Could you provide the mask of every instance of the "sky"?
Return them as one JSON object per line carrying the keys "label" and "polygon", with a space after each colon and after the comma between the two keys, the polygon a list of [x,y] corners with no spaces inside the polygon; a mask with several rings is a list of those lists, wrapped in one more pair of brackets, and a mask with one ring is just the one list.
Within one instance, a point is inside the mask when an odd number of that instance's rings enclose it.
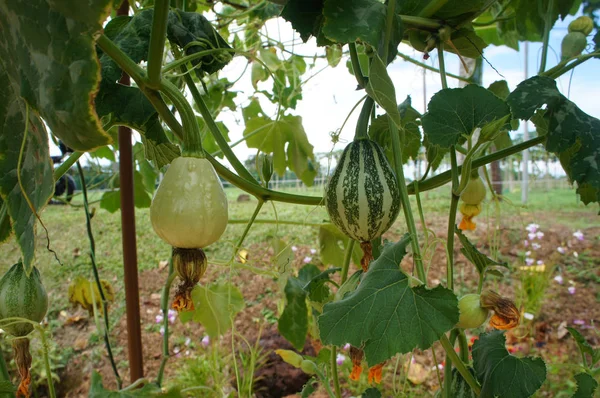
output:
{"label": "sky", "polygon": [[[364,90],[356,91],[356,81],[346,68],[346,56],[335,69],[328,67],[325,59],[317,59],[313,68],[307,69],[302,81],[309,80],[303,86],[302,99],[294,110],[288,110],[289,114],[301,116],[309,141],[314,147],[314,152],[328,152],[334,149],[330,134],[341,127],[349,112],[364,94]],[[439,74],[425,70],[425,78],[421,68],[398,57],[387,69],[396,89],[397,101],[401,102],[410,94],[413,107],[422,113],[426,111],[425,102],[442,87]],[[589,115],[600,118],[600,103],[597,99],[600,93],[600,60],[592,59],[574,69],[573,74],[566,74],[557,80],[559,89]],[[482,83],[486,86],[497,80],[506,80],[512,91],[525,77],[525,66],[524,45],[521,44],[519,52],[504,46],[488,46],[484,51],[485,58]],[[294,43],[293,52],[304,55],[324,54],[324,49],[318,48],[313,38],[304,44],[286,20],[279,18],[267,21],[265,28],[269,35],[283,42]],[[567,32],[567,25],[575,17],[568,17],[563,21],[559,20],[551,32],[547,69],[559,62],[561,39]],[[244,126],[239,108],[237,113],[224,112],[217,118],[228,126],[231,143],[243,138]],[[250,67],[233,88],[240,92],[235,100],[238,105],[245,106],[254,92],[250,78]],[[228,77],[230,81],[236,80],[241,74],[247,62],[245,58],[238,56],[220,72],[220,77]],[[354,130],[360,107],[348,119],[335,149],[340,149],[353,138]],[[537,73],[541,56],[541,43],[529,43],[529,78]],[[437,52],[432,52],[429,60],[423,60],[423,54],[415,51],[408,45],[400,44],[399,51],[434,67],[438,67]],[[449,73],[459,74],[459,61],[457,55],[445,53],[446,69]],[[241,161],[256,153],[256,149],[249,148],[242,142],[233,149]],[[276,107],[259,94],[259,98],[264,110],[274,118]],[[258,88],[270,90],[273,81],[260,82]],[[458,81],[448,77],[449,87],[458,87]],[[278,52],[278,56],[288,58],[289,54]],[[50,152],[57,155],[58,149],[53,147]]]}

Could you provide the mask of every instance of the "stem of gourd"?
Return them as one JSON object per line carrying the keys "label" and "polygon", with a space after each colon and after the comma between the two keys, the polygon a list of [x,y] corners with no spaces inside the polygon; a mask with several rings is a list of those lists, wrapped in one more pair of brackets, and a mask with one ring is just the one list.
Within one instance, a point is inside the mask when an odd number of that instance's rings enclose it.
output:
{"label": "stem of gourd", "polygon": [[[450,379],[449,383],[451,383],[451,369],[452,363],[478,397],[481,393],[481,388],[478,383],[454,350],[453,346],[445,334],[441,336],[440,342],[446,353],[446,362],[444,386],[444,392],[446,395],[450,393],[450,389],[447,387],[446,380]],[[450,371],[446,370],[450,368]],[[448,373],[450,377],[448,378]]]}
{"label": "stem of gourd", "polygon": [[368,126],[368,122],[371,115],[371,111],[374,105],[374,101],[370,96],[365,99],[357,123],[355,133],[354,140],[364,139],[368,138],[368,132],[367,134]]}
{"label": "stem of gourd", "polygon": [[153,89],[159,89],[161,84],[161,69],[163,58],[164,46],[167,30],[167,24],[169,8],[169,0],[156,0],[154,4],[152,27],[151,31],[148,54],[148,64],[147,68],[148,72],[147,86]]}
{"label": "stem of gourd", "polygon": [[366,88],[367,82],[362,72],[358,55],[355,43],[349,43],[349,48],[352,68],[353,68],[354,75],[360,88]]}
{"label": "stem of gourd", "polygon": [[[427,70],[429,70],[433,72],[440,73],[440,70],[425,63],[416,60],[402,53],[398,52],[397,55],[406,61],[407,61]],[[446,73],[447,77],[450,77],[467,83],[471,82],[468,78],[453,74],[449,73]]]}
{"label": "stem of gourd", "polygon": [[584,62],[592,58],[600,57],[600,52],[596,51],[591,53],[579,55],[578,57],[567,60],[560,63],[554,67],[540,74],[540,76],[546,76],[555,79]]}
{"label": "stem of gourd", "polygon": [[454,239],[456,215],[458,206],[459,196],[454,193],[457,188],[459,183],[458,180],[458,169],[455,148],[450,148],[452,180],[451,199],[450,212],[449,212],[447,236],[447,285],[450,290],[454,290],[453,283],[453,272],[454,250]]}
{"label": "stem of gourd", "polygon": [[542,50],[541,58],[540,62],[540,66],[538,74],[542,73],[546,70],[547,57],[549,45],[550,32],[552,27],[552,17],[554,9],[554,0],[548,0],[548,6],[544,18],[544,32]]}
{"label": "stem of gourd", "polygon": [[157,378],[157,385],[162,387],[165,366],[170,356],[169,353],[169,331],[168,308],[168,304],[170,289],[175,278],[176,274],[173,269],[172,256],[169,261],[168,270],[169,275],[161,293],[161,309],[163,317],[163,326],[164,330],[163,339],[162,358]]}
{"label": "stem of gourd", "polygon": [[458,330],[458,337],[459,346],[461,357],[462,362],[469,364],[469,352],[468,345],[466,337],[464,330],[460,329],[462,330]]}
{"label": "stem of gourd", "polygon": [[397,180],[400,193],[400,197],[401,203],[408,229],[411,236],[411,244],[418,277],[426,286],[427,282],[426,274],[423,265],[418,239],[418,235],[407,191],[403,168],[402,153],[400,143],[399,133],[395,124],[390,120],[389,122],[392,145],[394,156],[394,162]]}
{"label": "stem of gourd", "polygon": [[353,249],[354,251],[355,241],[352,239],[348,238],[348,246],[347,244],[344,260],[343,266],[341,272],[341,279],[340,286],[346,282],[349,271],[349,267],[352,257]]}
{"label": "stem of gourd", "polygon": [[443,53],[444,43],[440,42],[437,49],[438,53],[439,71],[441,79],[442,89],[447,89],[448,87],[445,67],[444,52]]}

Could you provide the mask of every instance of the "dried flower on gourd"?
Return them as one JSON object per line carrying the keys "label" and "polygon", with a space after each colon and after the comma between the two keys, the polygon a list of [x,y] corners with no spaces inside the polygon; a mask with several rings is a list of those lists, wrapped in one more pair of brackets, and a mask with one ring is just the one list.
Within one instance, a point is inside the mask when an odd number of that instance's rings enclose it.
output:
{"label": "dried flower on gourd", "polygon": [[370,383],[375,382],[373,383],[379,384],[381,383],[383,366],[384,366],[386,362],[385,361],[369,368],[368,377],[368,382]]}
{"label": "dried flower on gourd", "polygon": [[196,285],[205,272],[207,267],[207,261],[206,256],[202,249],[191,249],[173,248],[172,256],[173,266],[175,271],[181,280],[176,292],[172,307],[179,312],[186,311],[190,311],[194,310],[194,306],[191,294],[192,290]]}
{"label": "dried flower on gourd", "polygon": [[352,370],[350,376],[349,376],[351,380],[355,381],[359,380],[360,376],[362,372],[362,361],[364,353],[361,349],[351,346],[350,349],[350,356],[352,363]]}
{"label": "dried flower on gourd", "polygon": [[481,307],[489,309],[494,311],[494,314],[490,319],[489,324],[496,329],[505,330],[512,329],[518,326],[520,319],[520,313],[512,300],[503,297],[492,291],[486,291],[481,294],[480,302],[481,300]]}

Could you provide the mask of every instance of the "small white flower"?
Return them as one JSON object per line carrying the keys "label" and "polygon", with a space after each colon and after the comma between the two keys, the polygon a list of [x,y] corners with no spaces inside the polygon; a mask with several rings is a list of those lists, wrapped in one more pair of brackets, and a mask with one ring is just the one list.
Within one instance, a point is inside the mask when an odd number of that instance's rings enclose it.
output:
{"label": "small white flower", "polygon": [[525,312],[523,316],[524,316],[524,318],[528,320],[532,320],[534,319],[534,315],[530,313]]}
{"label": "small white flower", "polygon": [[306,264],[311,262],[312,261],[312,257],[308,257],[308,256],[304,258],[303,261]]}
{"label": "small white flower", "polygon": [[527,251],[526,253],[525,251],[525,254],[527,257],[531,255],[531,251]]}
{"label": "small white flower", "polygon": [[558,275],[554,277],[554,281],[555,281],[560,284],[563,284],[564,280],[562,276],[560,275]]}
{"label": "small white flower", "polygon": [[346,357],[342,354],[337,353],[336,361],[337,365],[341,366],[344,362],[346,359]]}
{"label": "small white flower", "polygon": [[191,338],[187,337],[184,344],[186,345],[184,346],[189,346],[191,343]]}
{"label": "small white flower", "polygon": [[524,240],[523,242],[525,247],[529,246],[529,241],[528,240]]}
{"label": "small white flower", "polygon": [[537,265],[542,265],[545,263],[541,260],[539,260],[535,263],[537,263]]}
{"label": "small white flower", "polygon": [[201,343],[204,347],[208,347],[208,346],[210,343],[210,337],[207,335],[202,338]]}
{"label": "small white flower", "polygon": [[568,288],[568,292],[572,295],[574,295],[576,291],[576,288],[573,286],[569,286]]}
{"label": "small white flower", "polygon": [[534,223],[530,223],[525,229],[529,232],[532,233],[536,233],[539,227],[539,225]]}
{"label": "small white flower", "polygon": [[295,252],[299,249],[295,246],[292,246],[291,249],[294,253]]}
{"label": "small white flower", "polygon": [[573,235],[577,240],[582,241],[584,240],[584,234],[579,230],[577,230],[577,231],[573,233]]}
{"label": "small white flower", "polygon": [[535,239],[537,235],[534,233],[528,233],[528,238],[529,240],[533,240]]}
{"label": "small white flower", "polygon": [[540,231],[539,231],[535,233],[537,234],[536,235],[537,239],[541,239],[540,240],[544,237],[544,233]]}
{"label": "small white flower", "polygon": [[351,344],[347,343],[343,346],[343,350],[347,350],[346,351],[350,349],[350,345]]}
{"label": "small white flower", "polygon": [[541,248],[541,245],[537,243],[533,242],[535,243],[532,243],[532,248],[535,250],[537,250]]}
{"label": "small white flower", "polygon": [[565,254],[566,252],[566,248],[565,248],[561,246],[557,248],[557,251],[561,254]]}
{"label": "small white flower", "polygon": [[573,256],[576,258],[578,258],[578,254],[575,250],[575,252],[573,252]]}
{"label": "small white flower", "polygon": [[310,253],[314,255],[315,253],[316,255],[317,250],[312,248],[310,249]]}
{"label": "small white flower", "polygon": [[530,258],[526,258],[525,261],[527,266],[529,266],[533,265],[534,261],[534,259]]}
{"label": "small white flower", "polygon": [[163,335],[165,334],[165,329],[166,328],[162,327],[160,329],[160,334]]}

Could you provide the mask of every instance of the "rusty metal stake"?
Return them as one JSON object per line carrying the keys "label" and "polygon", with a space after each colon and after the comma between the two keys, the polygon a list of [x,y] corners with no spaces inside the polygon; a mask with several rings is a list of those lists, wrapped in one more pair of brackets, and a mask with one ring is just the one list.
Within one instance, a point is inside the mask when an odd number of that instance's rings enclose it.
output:
{"label": "rusty metal stake", "polygon": [[[134,195],[132,140],[131,129],[123,126],[118,127],[119,147],[120,196],[124,275],[126,302],[126,311],[129,363],[130,371],[130,383],[143,377],[143,365],[140,312],[139,291],[137,260],[136,233],[135,220]],[[124,0],[116,15],[128,15],[129,5],[127,0]],[[124,85],[130,85],[130,77],[124,73],[119,82]]]}

